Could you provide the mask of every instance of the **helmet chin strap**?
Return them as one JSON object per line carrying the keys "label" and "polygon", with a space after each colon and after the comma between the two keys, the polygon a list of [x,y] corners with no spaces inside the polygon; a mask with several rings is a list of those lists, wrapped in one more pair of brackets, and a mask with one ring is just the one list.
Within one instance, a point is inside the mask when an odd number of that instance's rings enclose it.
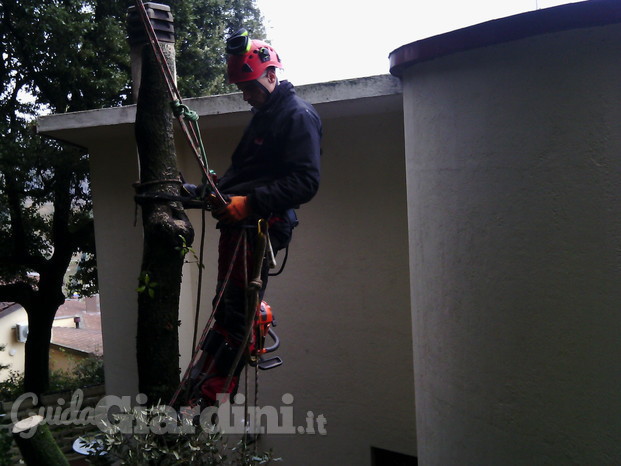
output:
{"label": "helmet chin strap", "polygon": [[[255,80],[255,84],[269,97],[271,94],[271,93],[259,80]],[[276,81],[276,85],[277,87],[279,83],[277,79]]]}
{"label": "helmet chin strap", "polygon": [[262,90],[265,94],[269,96],[270,94],[269,90],[261,83],[257,80],[256,79],[255,83],[258,88]]}

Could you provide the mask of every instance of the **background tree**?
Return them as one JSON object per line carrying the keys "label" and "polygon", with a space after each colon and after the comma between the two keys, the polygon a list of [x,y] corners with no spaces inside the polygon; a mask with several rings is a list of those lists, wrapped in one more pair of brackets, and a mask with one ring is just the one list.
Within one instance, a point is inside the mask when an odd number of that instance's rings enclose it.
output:
{"label": "background tree", "polygon": [[[44,112],[60,113],[128,104],[130,95],[129,70],[129,52],[125,32],[126,10],[134,2],[112,2],[108,0],[3,0],[0,4],[0,75],[3,87],[0,91],[0,127],[3,137],[0,141],[0,301],[18,302],[26,309],[29,319],[29,336],[26,347],[25,390],[40,393],[48,387],[49,343],[54,315],[65,298],[63,289],[66,271],[75,252],[93,253],[93,225],[88,174],[88,155],[85,150],[35,136],[32,127],[34,118]],[[179,85],[184,98],[225,91],[223,45],[224,36],[243,26],[262,35],[261,20],[253,0],[180,0],[171,3],[176,22]]]}
{"label": "background tree", "polygon": [[218,94],[235,91],[235,87],[226,83],[225,51],[225,37],[243,27],[247,29],[252,37],[261,38],[265,36],[261,15],[253,0],[184,0],[172,2],[163,2],[171,5],[175,21],[176,43],[176,64],[179,81],[178,86],[183,97]]}

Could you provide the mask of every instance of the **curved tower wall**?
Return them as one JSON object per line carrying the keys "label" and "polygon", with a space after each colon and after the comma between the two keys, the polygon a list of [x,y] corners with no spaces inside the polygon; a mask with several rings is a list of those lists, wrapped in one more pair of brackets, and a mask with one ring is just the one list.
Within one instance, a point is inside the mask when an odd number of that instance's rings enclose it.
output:
{"label": "curved tower wall", "polygon": [[621,58],[621,25],[613,24],[564,30],[461,50],[435,57],[424,57],[426,44],[410,44],[410,50],[397,50],[391,57],[403,81],[417,429],[420,464],[613,464],[621,459]]}

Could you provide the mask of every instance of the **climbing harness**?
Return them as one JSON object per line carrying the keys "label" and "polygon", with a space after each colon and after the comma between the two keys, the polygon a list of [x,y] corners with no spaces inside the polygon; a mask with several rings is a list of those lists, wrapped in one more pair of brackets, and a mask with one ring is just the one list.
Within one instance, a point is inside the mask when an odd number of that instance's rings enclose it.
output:
{"label": "climbing harness", "polygon": [[[273,328],[275,324],[271,308],[265,301],[259,302],[260,292],[263,286],[261,275],[266,254],[268,241],[267,222],[260,218],[256,226],[257,233],[252,265],[247,264],[248,231],[255,228],[242,227],[234,247],[230,261],[220,289],[214,301],[213,309],[198,344],[194,347],[192,360],[185,373],[178,388],[170,402],[171,407],[181,404],[200,405],[204,402],[205,386],[213,377],[219,363],[225,360],[228,371],[224,380],[217,384],[217,391],[211,394],[212,401],[217,393],[230,393],[233,385],[237,385],[240,368],[244,366],[244,360],[257,369],[266,370],[272,369],[282,364],[282,360],[279,356],[266,358],[264,356],[277,350],[281,343]],[[250,276],[246,276],[245,319],[244,333],[241,342],[233,343],[227,333],[213,321],[233,272],[234,265],[240,256],[243,261],[243,271],[251,271]],[[273,342],[269,347],[264,345],[268,335]],[[255,381],[258,376],[255,370]],[[255,404],[257,395],[255,391]]]}

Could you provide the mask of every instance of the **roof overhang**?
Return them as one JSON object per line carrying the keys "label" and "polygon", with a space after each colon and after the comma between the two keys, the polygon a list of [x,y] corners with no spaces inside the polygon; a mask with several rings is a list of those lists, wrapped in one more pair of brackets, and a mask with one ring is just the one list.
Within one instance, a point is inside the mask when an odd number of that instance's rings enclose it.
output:
{"label": "roof overhang", "polygon": [[[370,77],[314,84],[296,87],[296,93],[316,107],[322,118],[326,119],[365,114],[382,113],[402,110],[401,84],[398,79],[388,74]],[[37,133],[84,147],[99,139],[115,137],[133,137],[133,129],[136,113],[136,105],[51,115],[39,118],[37,122]],[[243,100],[240,93],[229,94],[187,99],[183,102],[200,115],[199,124],[210,128],[243,124],[249,117],[249,107]]]}

